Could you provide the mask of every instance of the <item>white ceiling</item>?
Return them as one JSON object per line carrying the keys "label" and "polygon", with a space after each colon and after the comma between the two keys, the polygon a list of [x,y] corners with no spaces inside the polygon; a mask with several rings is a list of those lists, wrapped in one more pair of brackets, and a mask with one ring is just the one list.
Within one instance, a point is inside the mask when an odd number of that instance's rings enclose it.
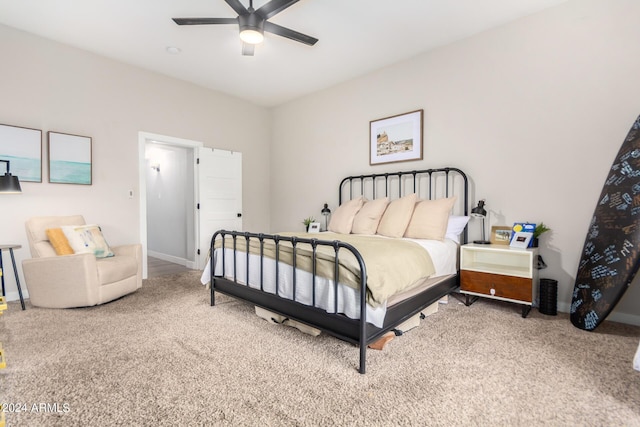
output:
{"label": "white ceiling", "polygon": [[[242,56],[237,25],[178,26],[170,19],[174,17],[236,17],[235,12],[222,0],[0,0],[0,23],[118,60],[242,98],[263,106],[274,106],[414,56],[418,54],[561,3],[568,0],[302,0],[271,18],[271,22],[319,38],[319,43],[311,47],[268,33],[253,57]],[[165,49],[170,46],[179,47],[181,54],[169,54]],[[258,8],[268,0],[254,0],[254,8]],[[241,0],[247,7],[250,0]]]}

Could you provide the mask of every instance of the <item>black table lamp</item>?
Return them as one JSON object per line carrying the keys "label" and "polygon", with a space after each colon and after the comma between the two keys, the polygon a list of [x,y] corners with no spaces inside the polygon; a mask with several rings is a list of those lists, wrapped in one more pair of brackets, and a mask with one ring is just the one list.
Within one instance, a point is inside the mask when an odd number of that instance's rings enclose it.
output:
{"label": "black table lamp", "polygon": [[14,176],[10,173],[10,162],[7,160],[0,160],[1,163],[6,163],[6,171],[4,175],[0,175],[0,193],[9,194],[17,194],[22,193],[18,177]]}
{"label": "black table lamp", "polygon": [[487,212],[484,207],[485,203],[485,199],[479,200],[477,207],[473,208],[471,212],[471,216],[482,219],[482,240],[474,240],[474,243],[479,244],[490,244],[490,241],[487,241],[485,235],[485,221],[487,214]]}
{"label": "black table lamp", "polygon": [[322,208],[321,213],[325,218],[325,231],[329,230],[328,229],[328,218],[331,213],[331,211],[328,207],[328,205],[329,204],[325,203],[323,209]]}

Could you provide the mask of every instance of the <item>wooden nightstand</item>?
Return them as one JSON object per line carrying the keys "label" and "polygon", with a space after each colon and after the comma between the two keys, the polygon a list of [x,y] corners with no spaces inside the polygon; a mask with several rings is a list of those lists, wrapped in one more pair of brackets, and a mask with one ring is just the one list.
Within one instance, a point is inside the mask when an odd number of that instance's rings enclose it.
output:
{"label": "wooden nightstand", "polygon": [[461,246],[460,261],[460,292],[466,295],[466,306],[470,305],[480,297],[489,298],[506,301],[523,305],[522,312],[522,318],[526,317],[534,304],[538,289],[538,271],[533,265],[537,260],[538,248],[527,249],[515,248],[504,245],[493,245],[467,244]]}

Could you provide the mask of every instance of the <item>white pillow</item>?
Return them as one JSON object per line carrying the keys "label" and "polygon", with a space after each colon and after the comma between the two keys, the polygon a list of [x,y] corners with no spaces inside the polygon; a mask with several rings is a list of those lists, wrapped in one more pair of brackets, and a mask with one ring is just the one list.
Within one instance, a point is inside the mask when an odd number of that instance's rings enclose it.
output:
{"label": "white pillow", "polygon": [[82,253],[93,253],[97,258],[112,257],[114,255],[102,234],[99,226],[94,224],[89,225],[71,226],[62,226],[61,228],[66,237],[75,254]]}
{"label": "white pillow", "polygon": [[340,205],[331,216],[331,218],[328,227],[328,231],[343,234],[350,234],[351,232],[355,216],[361,208],[364,202],[364,198],[362,196],[346,202]]}
{"label": "white pillow", "polygon": [[448,220],[447,229],[445,235],[445,239],[450,239],[460,244],[460,235],[463,231],[470,218],[469,216],[461,216],[451,215]]}

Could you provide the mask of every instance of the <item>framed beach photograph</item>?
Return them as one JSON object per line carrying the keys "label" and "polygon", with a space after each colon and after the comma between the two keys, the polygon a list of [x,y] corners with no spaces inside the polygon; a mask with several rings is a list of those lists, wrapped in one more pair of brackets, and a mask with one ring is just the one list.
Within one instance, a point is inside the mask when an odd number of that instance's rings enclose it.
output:
{"label": "framed beach photograph", "polygon": [[49,182],[54,183],[77,184],[88,185],[92,185],[92,139],[89,137],[60,133],[54,132],[48,132],[49,172]]}
{"label": "framed beach photograph", "polygon": [[370,165],[417,160],[421,160],[423,156],[423,109],[377,120],[370,121]]}
{"label": "framed beach photograph", "polygon": [[491,231],[491,235],[490,240],[491,244],[502,245],[509,245],[511,236],[511,227],[507,226],[492,226]]}
{"label": "framed beach photograph", "polygon": [[[8,125],[0,125],[0,160],[4,160],[9,161],[8,167],[11,174],[18,177],[21,182],[42,182],[42,130],[19,127]],[[7,163],[2,162],[0,165],[0,174],[4,175],[7,171]]]}

